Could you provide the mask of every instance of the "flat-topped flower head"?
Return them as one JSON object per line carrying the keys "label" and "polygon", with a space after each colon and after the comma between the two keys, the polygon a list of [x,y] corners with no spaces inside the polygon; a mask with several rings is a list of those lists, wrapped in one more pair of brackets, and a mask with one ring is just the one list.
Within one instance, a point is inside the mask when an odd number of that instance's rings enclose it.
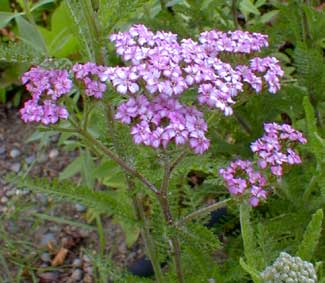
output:
{"label": "flat-topped flower head", "polygon": [[108,78],[105,76],[107,69],[103,66],[99,66],[91,62],[87,62],[89,63],[81,64],[78,63],[72,66],[72,72],[74,75],[75,79],[81,81],[86,95],[91,97],[92,96],[98,99],[102,98],[103,94],[106,90],[106,83],[102,82]]}
{"label": "flat-topped flower head", "polygon": [[219,170],[219,173],[223,178],[227,186],[230,193],[235,196],[243,196],[248,195],[250,205],[254,207],[258,205],[261,200],[266,200],[267,196],[267,191],[265,190],[266,184],[266,180],[264,176],[259,172],[254,170],[252,162],[247,160],[238,160],[231,162],[228,167],[224,169],[223,168]]}
{"label": "flat-topped flower head", "polygon": [[[243,84],[248,82],[256,92],[262,91],[263,79],[268,85],[268,89],[272,94],[280,88],[279,78],[284,74],[277,61],[274,57],[254,58],[248,66],[244,65],[234,67],[217,57],[221,52],[234,53],[247,53],[258,52],[264,47],[268,47],[267,36],[259,33],[251,33],[242,31],[224,32],[214,30],[205,32],[200,35],[198,42],[191,39],[182,39],[179,43],[175,34],[159,31],[155,33],[142,25],[135,25],[125,32],[113,34],[110,38],[116,47],[117,54],[121,55],[128,67],[114,67],[114,74],[112,78],[112,82],[117,91],[123,94],[133,94],[138,91],[138,87],[143,86],[145,91],[153,96],[178,97],[190,88],[194,87],[198,89],[198,102],[212,108],[220,109],[226,116],[233,114],[232,106],[236,101],[236,96],[243,91]],[[131,78],[124,72],[130,72],[135,75]],[[117,78],[121,72],[124,78]]]}
{"label": "flat-topped flower head", "polygon": [[56,123],[60,119],[68,119],[68,112],[64,106],[58,104],[58,100],[61,96],[70,92],[72,88],[72,82],[69,78],[69,73],[65,70],[52,69],[48,70],[41,67],[33,67],[22,76],[22,81],[26,88],[31,94],[32,98],[26,102],[20,112],[22,120],[27,123],[30,122],[40,122],[46,125]]}
{"label": "flat-topped flower head", "polygon": [[308,141],[305,138],[302,133],[296,130],[291,126],[287,124],[280,125],[276,123],[265,123],[264,126],[265,134],[260,138],[251,144],[251,150],[259,156],[258,162],[259,166],[263,169],[270,167],[272,175],[281,176],[283,173],[283,165],[286,164],[292,165],[301,163],[301,159],[299,155],[291,147],[299,143],[304,144]]}
{"label": "flat-topped flower head", "polygon": [[209,146],[209,141],[205,136],[207,129],[207,125],[203,118],[203,114],[194,107],[187,106],[182,104],[175,99],[163,97],[156,97],[151,101],[144,95],[134,97],[136,98],[131,97],[125,102],[119,105],[115,117],[123,123],[132,125],[131,129],[131,133],[133,140],[136,144],[142,144],[156,148],[161,147],[165,148],[171,143],[178,145],[188,144],[191,149],[197,154],[201,154],[207,150]]}

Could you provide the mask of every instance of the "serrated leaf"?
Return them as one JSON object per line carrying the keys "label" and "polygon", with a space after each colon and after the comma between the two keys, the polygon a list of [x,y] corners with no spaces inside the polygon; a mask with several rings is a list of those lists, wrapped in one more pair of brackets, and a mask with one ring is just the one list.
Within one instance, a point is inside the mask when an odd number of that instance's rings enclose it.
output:
{"label": "serrated leaf", "polygon": [[278,10],[274,10],[269,12],[268,12],[262,15],[260,19],[260,21],[264,24],[268,23],[269,22],[280,13],[279,12]]}
{"label": "serrated leaf", "polygon": [[94,188],[95,183],[95,179],[92,173],[95,167],[95,164],[89,151],[85,151],[81,153],[82,159],[82,175],[86,184],[88,188]]}
{"label": "serrated leaf", "polygon": [[19,14],[8,12],[2,12],[1,10],[0,15],[0,28],[2,28],[6,26],[11,20],[18,16],[19,16]]}
{"label": "serrated leaf", "polygon": [[248,273],[249,273],[255,283],[260,283],[261,281],[261,279],[257,270],[256,270],[252,267],[247,264],[241,257],[240,260],[240,266]]}
{"label": "serrated leaf", "polygon": [[311,220],[307,227],[303,237],[303,239],[300,245],[299,246],[297,255],[303,259],[307,261],[309,261],[312,259],[313,255],[318,243],[319,239],[321,235],[322,227],[323,215],[323,211],[322,209],[318,209],[313,215]]}
{"label": "serrated leaf", "polygon": [[39,1],[36,3],[31,7],[31,11],[33,11],[47,4],[50,4],[55,2],[55,0],[43,0]]}
{"label": "serrated leaf", "polygon": [[63,180],[67,179],[75,175],[81,171],[82,170],[83,162],[83,157],[80,155],[75,159],[67,166],[66,166],[64,170],[60,173],[59,178],[60,181]]}
{"label": "serrated leaf", "polygon": [[71,32],[70,28],[72,24],[71,18],[66,16],[66,11],[67,7],[63,1],[58,8],[54,12],[51,18],[51,30],[41,27],[39,29],[41,33],[45,40],[49,50],[49,55],[57,57],[65,57],[74,53],[78,51],[78,43],[76,38]]}
{"label": "serrated leaf", "polygon": [[249,14],[260,15],[260,13],[259,11],[252,2],[253,1],[247,0],[242,0],[239,4],[239,8],[244,15],[247,20],[249,15]]}
{"label": "serrated leaf", "polygon": [[140,228],[135,224],[122,221],[117,218],[117,222],[121,227],[124,233],[126,241],[128,247],[131,248],[135,242],[136,242],[140,235]]}
{"label": "serrated leaf", "polygon": [[31,46],[35,49],[43,53],[46,53],[47,51],[44,41],[41,35],[36,26],[27,21],[24,17],[20,16],[20,17],[15,17],[19,32],[19,37],[27,44]]}

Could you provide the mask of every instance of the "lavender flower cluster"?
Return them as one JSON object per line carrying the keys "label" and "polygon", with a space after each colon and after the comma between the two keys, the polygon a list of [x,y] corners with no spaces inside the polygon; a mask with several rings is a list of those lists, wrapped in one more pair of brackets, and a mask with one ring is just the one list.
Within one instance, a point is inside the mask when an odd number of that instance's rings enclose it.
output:
{"label": "lavender flower cluster", "polygon": [[22,82],[26,85],[26,89],[32,94],[32,99],[25,102],[24,107],[19,111],[24,122],[40,122],[46,125],[55,123],[60,119],[66,119],[68,116],[68,112],[65,107],[57,104],[58,99],[63,95],[70,92],[72,86],[72,82],[69,78],[69,73],[65,70],[49,70],[39,67],[33,67],[22,76]]}
{"label": "lavender flower cluster", "polygon": [[283,165],[288,164],[292,165],[301,163],[301,159],[299,155],[293,150],[291,146],[298,143],[304,144],[308,141],[303,137],[302,133],[296,130],[287,124],[280,125],[275,123],[265,123],[264,126],[265,134],[260,138],[251,144],[251,150],[259,156],[258,164],[260,168],[264,169],[269,166],[273,175],[280,176],[283,174]]}
{"label": "lavender flower cluster", "polygon": [[[211,108],[220,109],[226,115],[231,115],[233,111],[231,106],[235,103],[235,98],[243,89],[244,83],[248,83],[257,93],[262,90],[263,82],[261,74],[269,87],[269,91],[275,93],[280,87],[279,78],[284,74],[276,59],[272,57],[260,58],[253,58],[248,66],[240,65],[234,68],[217,57],[220,52],[239,53],[248,53],[260,51],[262,47],[268,46],[266,35],[238,31],[225,33],[218,31],[203,32],[199,38],[199,42],[188,39],[184,39],[178,42],[176,34],[159,31],[155,33],[141,25],[134,25],[126,32],[121,32],[111,35],[110,39],[115,45],[117,52],[128,66],[108,68],[106,72],[108,78],[119,93],[130,96],[130,99],[119,107],[116,116],[122,123],[134,123],[131,132],[135,142],[155,147],[161,145],[165,147],[172,141],[179,145],[188,142],[195,153],[203,153],[209,147],[209,142],[205,135],[207,127],[203,120],[203,114],[191,107],[191,112],[198,116],[198,119],[181,111],[188,112],[188,107],[177,101],[178,97],[188,89],[194,86],[198,88],[198,103],[207,105]],[[157,100],[162,109],[171,111],[168,115],[162,114],[164,119],[153,120],[157,109]],[[175,110],[180,111],[179,116],[183,117],[175,119]],[[167,126],[161,126],[160,121],[166,122],[166,118],[168,118]],[[145,112],[142,103],[136,103],[137,99],[145,102]],[[154,125],[153,129],[150,125]]]}
{"label": "lavender flower cluster", "polygon": [[[305,144],[307,141],[302,134],[291,126],[287,124],[280,125],[276,123],[265,123],[264,128],[265,132],[263,136],[251,144],[251,150],[258,155],[257,165],[263,170],[269,167],[272,175],[279,176],[283,176],[283,166],[286,164],[292,165],[301,163],[301,157],[291,148],[298,143]],[[230,193],[235,196],[250,195],[249,202],[252,206],[257,206],[260,200],[265,200],[267,196],[266,185],[266,179],[259,171],[254,171],[253,164],[251,161],[246,161],[238,160],[233,162],[225,169],[220,169],[219,173],[223,178],[227,186]]]}
{"label": "lavender flower cluster", "polygon": [[130,124],[135,118],[138,122],[132,126],[131,133],[136,144],[143,144],[157,148],[160,146],[166,148],[173,139],[178,146],[184,144],[188,141],[190,146],[196,154],[201,154],[209,148],[209,140],[204,136],[207,130],[207,126],[202,113],[198,111],[195,107],[191,107],[183,105],[174,98],[167,98],[158,96],[150,101],[145,95],[140,95],[134,98],[130,97],[127,102],[119,105],[115,118],[126,124]]}
{"label": "lavender flower cluster", "polygon": [[231,162],[229,166],[225,169],[220,169],[219,173],[224,179],[227,185],[229,191],[232,195],[241,196],[248,193],[249,195],[249,203],[253,206],[257,206],[262,198],[264,201],[267,197],[267,192],[264,188],[266,185],[266,178],[259,172],[254,170],[252,162],[247,160],[246,161],[240,160],[236,160],[238,161]]}
{"label": "lavender flower cluster", "polygon": [[95,63],[89,62],[88,63],[82,64],[76,63],[78,64],[73,65],[72,69],[72,73],[74,74],[76,80],[78,80],[82,82],[84,89],[86,95],[91,97],[92,96],[98,99],[102,98],[103,94],[106,90],[106,83],[101,82],[106,80],[105,72],[106,68],[103,66],[97,66]]}
{"label": "lavender flower cluster", "polygon": [[[221,60],[219,55],[223,52],[230,53],[248,53],[257,52],[268,45],[267,36],[257,33],[251,33],[242,31],[224,32],[214,30],[201,33],[197,42],[191,39],[184,39],[179,42],[176,34],[160,31],[154,33],[143,25],[134,25],[128,31],[111,34],[110,39],[115,45],[117,54],[125,61],[125,66],[112,67],[100,66],[90,62],[83,64],[76,63],[71,70],[71,76],[84,90],[85,95],[101,99],[107,87],[106,83],[111,83],[118,93],[126,96],[127,100],[118,106],[115,118],[126,124],[131,124],[131,132],[134,142],[156,148],[161,146],[166,147],[172,142],[178,145],[188,144],[195,153],[201,154],[209,148],[209,141],[206,137],[207,125],[203,118],[203,114],[193,106],[183,105],[178,99],[187,89],[196,87],[198,91],[197,100],[199,104],[221,110],[226,116],[233,113],[232,107],[238,94],[244,90],[244,84],[248,83],[257,93],[263,89],[263,80],[268,87],[269,92],[274,93],[280,88],[279,78],[284,74],[276,59],[272,57],[261,58],[257,57],[251,59],[248,66],[244,65],[233,66]],[[23,76],[23,82],[34,98],[27,102],[21,112],[24,122],[40,122],[44,124],[55,123],[61,118],[65,120],[68,116],[67,110],[62,106],[58,106],[57,99],[71,90],[72,82],[67,71],[57,70],[47,70],[37,67],[32,69]],[[39,98],[44,95],[50,99]]]}

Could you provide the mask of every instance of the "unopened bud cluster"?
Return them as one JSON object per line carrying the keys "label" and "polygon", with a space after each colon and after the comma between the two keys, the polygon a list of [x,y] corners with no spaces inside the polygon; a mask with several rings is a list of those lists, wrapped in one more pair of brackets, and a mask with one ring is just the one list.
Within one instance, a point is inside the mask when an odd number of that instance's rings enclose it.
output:
{"label": "unopened bud cluster", "polygon": [[285,252],[281,252],[280,255],[273,264],[272,266],[268,266],[261,274],[262,282],[265,283],[317,283],[317,278],[316,273],[314,267],[312,263],[304,261],[299,257],[293,257]]}

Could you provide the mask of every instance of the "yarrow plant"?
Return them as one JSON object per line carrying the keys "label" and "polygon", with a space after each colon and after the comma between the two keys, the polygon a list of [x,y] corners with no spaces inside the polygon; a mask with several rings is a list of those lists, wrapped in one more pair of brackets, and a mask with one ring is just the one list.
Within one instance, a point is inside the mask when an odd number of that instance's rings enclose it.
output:
{"label": "yarrow plant", "polygon": [[33,67],[22,76],[22,82],[26,85],[26,89],[32,94],[32,99],[26,102],[24,108],[20,111],[23,122],[40,122],[46,125],[55,123],[59,121],[59,119],[67,119],[69,114],[66,108],[57,104],[58,99],[62,96],[70,92],[72,86],[72,82],[69,78],[69,73],[65,70],[47,70],[40,67]]}
{"label": "yarrow plant", "polygon": [[[275,93],[280,88],[279,77],[283,76],[283,71],[274,57],[256,58],[251,59],[249,65],[239,65],[234,67],[217,57],[221,52],[234,53],[248,53],[260,51],[262,47],[268,46],[267,36],[262,34],[239,31],[225,33],[218,31],[203,32],[199,38],[199,43],[189,39],[184,39],[178,42],[176,34],[159,31],[155,34],[143,25],[135,25],[126,32],[121,32],[110,36],[111,41],[115,44],[117,54],[121,55],[127,66],[108,67],[100,66],[90,62],[85,64],[75,64],[71,70],[76,81],[81,81],[86,95],[101,98],[106,89],[106,82],[110,82],[117,91],[128,99],[118,107],[115,118],[123,123],[132,125],[131,132],[135,143],[155,147],[167,147],[170,142],[182,145],[188,143],[195,153],[201,154],[207,150],[210,143],[206,136],[207,125],[203,118],[203,114],[194,106],[190,107],[182,104],[179,100],[180,96],[190,88],[197,87],[198,91],[197,103],[222,110],[225,115],[231,115],[233,111],[231,106],[235,103],[236,96],[242,91],[245,83],[251,86],[256,92],[261,92],[263,85],[263,77],[271,93]],[[40,121],[45,124],[57,122],[59,118],[67,119],[67,113],[58,113],[53,119],[48,121],[43,119],[35,107],[35,103],[27,102],[25,106],[21,111],[25,122]],[[25,74],[23,78],[23,84],[28,83],[27,77],[33,74],[31,81],[26,86],[34,97],[38,97],[37,90],[31,89],[31,83],[40,83],[44,80],[51,80],[53,71],[42,70],[38,67]],[[71,87],[71,81],[68,77],[67,71],[62,71],[65,76],[59,80]],[[64,93],[68,93],[70,89],[64,89]]]}
{"label": "yarrow plant", "polygon": [[[143,25],[134,25],[128,31],[111,34],[110,39],[124,62],[124,66],[100,66],[92,62],[82,64],[76,63],[68,70],[47,70],[41,67],[33,67],[23,75],[22,80],[32,97],[20,111],[22,119],[26,122],[39,122],[45,125],[58,123],[60,119],[68,119],[74,129],[65,129],[70,132],[74,131],[105,156],[112,159],[125,171],[128,188],[134,190],[133,177],[155,194],[167,225],[177,227],[183,223],[225,205],[227,201],[206,207],[188,215],[179,221],[175,221],[170,208],[168,189],[172,172],[184,155],[183,147],[188,147],[196,154],[202,154],[208,150],[211,142],[208,138],[208,127],[203,111],[219,110],[226,116],[233,115],[233,107],[239,95],[249,87],[257,93],[267,89],[271,93],[276,93],[280,87],[280,79],[284,74],[277,59],[273,57],[254,57],[249,60],[247,65],[242,64],[238,65],[228,63],[223,60],[232,54],[253,54],[268,46],[267,36],[259,33],[251,33],[242,31],[224,32],[212,30],[201,33],[198,40],[188,39],[177,40],[177,34],[161,31],[153,32]],[[158,149],[164,165],[164,172],[160,187],[150,181],[116,152],[99,141],[88,131],[83,120],[88,118],[87,112],[80,124],[73,113],[69,113],[65,105],[65,97],[73,95],[73,85],[80,90],[84,103],[89,99],[94,98],[94,102],[103,98],[108,92],[108,83],[121,97],[121,102],[114,108],[110,100],[108,107],[112,112],[109,119],[113,119],[129,126],[133,142]],[[241,199],[247,197],[250,205],[255,207],[262,201],[266,200],[271,190],[265,172],[261,171],[270,168],[273,175],[281,176],[283,164],[299,164],[302,158],[291,148],[294,143],[306,143],[306,138],[289,125],[264,124],[265,134],[250,147],[258,156],[257,166],[250,160],[238,160],[231,163],[228,168],[218,171],[225,181],[231,195]],[[150,238],[150,229],[144,228],[142,234],[159,283],[164,281],[160,265]],[[181,264],[181,248],[177,235],[170,235],[177,276],[180,283],[185,282]],[[167,150],[172,144],[182,151],[181,155],[171,163]],[[132,192],[133,201],[141,221],[145,224],[146,216],[140,210],[136,194]],[[188,90],[196,91],[197,95],[190,105],[183,102],[182,97],[186,96]],[[114,126],[109,131],[114,136]],[[70,114],[74,119],[69,119]]]}
{"label": "yarrow plant", "polygon": [[296,130],[287,124],[280,125],[276,123],[265,123],[264,126],[265,134],[256,141],[251,144],[251,150],[258,155],[257,167],[259,167],[259,171],[254,171],[252,162],[247,160],[246,161],[238,160],[232,163],[225,169],[220,169],[219,173],[224,179],[229,191],[232,195],[239,196],[245,195],[248,189],[250,193],[249,203],[253,206],[257,206],[259,204],[259,200],[266,200],[267,196],[267,192],[262,188],[266,186],[266,179],[260,171],[265,171],[269,166],[271,174],[278,176],[283,176],[283,165],[286,164],[292,165],[301,163],[301,157],[291,147],[299,143],[305,144],[307,141],[301,132]]}

